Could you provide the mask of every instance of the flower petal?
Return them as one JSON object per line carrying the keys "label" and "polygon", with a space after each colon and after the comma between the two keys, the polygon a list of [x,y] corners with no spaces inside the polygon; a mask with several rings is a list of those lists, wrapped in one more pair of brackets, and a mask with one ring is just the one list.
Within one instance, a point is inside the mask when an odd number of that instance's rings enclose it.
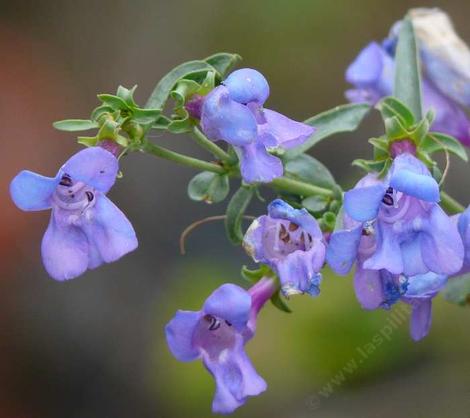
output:
{"label": "flower petal", "polygon": [[281,260],[276,260],[271,263],[275,269],[280,279],[282,292],[287,296],[306,293],[312,296],[317,296],[320,292],[320,285],[322,280],[322,276],[319,272],[323,265],[325,257],[325,247],[322,242],[318,242],[308,251],[296,251],[290,254],[285,258]]}
{"label": "flower petal", "polygon": [[368,87],[374,90],[381,97],[392,94],[394,75],[394,64],[393,60],[383,49],[378,43],[372,42],[363,49],[346,71],[346,80],[355,86],[363,88]]}
{"label": "flower petal", "polygon": [[69,216],[66,212],[59,209],[54,209],[51,216],[50,222],[42,241],[41,249],[44,266],[51,277],[60,281],[71,279],[80,275],[86,271],[88,266],[89,247],[87,238],[80,228],[73,225],[68,224],[67,217]]}
{"label": "flower petal", "polygon": [[240,168],[243,180],[248,183],[254,183],[259,182],[264,183],[268,183],[278,177],[282,176],[283,172],[283,166],[280,159],[268,153],[263,145],[259,143],[254,143],[235,149],[240,159]]}
{"label": "flower petal", "polygon": [[384,269],[393,274],[401,274],[403,271],[403,262],[397,234],[393,230],[393,226],[389,224],[385,224],[384,222],[379,222],[376,227],[377,239],[377,248],[374,254],[363,263],[363,269],[378,270]]}
{"label": "flower petal", "polygon": [[180,361],[192,361],[200,356],[200,350],[192,344],[193,334],[201,317],[201,312],[188,311],[178,310],[177,312],[170,322],[165,326],[165,333],[168,346],[174,357]]}
{"label": "flower petal", "polygon": [[259,376],[245,352],[243,346],[241,336],[238,336],[236,346],[229,350],[222,352],[220,356],[213,358],[204,354],[203,360],[206,367],[214,377],[216,385],[216,392],[213,400],[212,409],[214,413],[220,413],[225,414],[233,412],[235,409],[244,404],[248,396],[255,396],[266,390],[267,386],[263,378]]}
{"label": "flower petal", "polygon": [[349,272],[356,260],[359,246],[362,235],[362,223],[351,229],[347,229],[334,231],[329,240],[326,255],[326,260],[329,266],[338,274],[344,275]]}
{"label": "flower petal", "polygon": [[62,174],[68,174],[75,181],[83,182],[104,193],[108,192],[115,182],[119,167],[118,162],[114,155],[100,147],[90,147],[78,152],[65,163],[61,169]]}
{"label": "flower petal", "polygon": [[468,147],[470,144],[470,120],[466,113],[453,101],[441,93],[431,84],[423,80],[423,106],[426,112],[432,109],[435,113],[435,118],[431,126],[431,130],[444,133],[452,136],[458,139]]}
{"label": "flower petal", "polygon": [[427,273],[430,270],[424,261],[422,251],[422,242],[420,236],[416,234],[413,234],[412,238],[400,244],[401,252],[403,260],[403,274],[408,277],[415,276],[415,275]]}
{"label": "flower petal", "polygon": [[235,101],[230,98],[227,88],[223,86],[218,86],[206,96],[202,107],[201,118],[201,125],[204,132],[211,140],[223,140],[233,145],[240,146],[246,145],[255,141],[257,136],[257,125],[255,117],[248,107]]}
{"label": "flower petal", "polygon": [[412,310],[410,326],[410,333],[413,340],[418,341],[425,337],[429,332],[431,326],[432,320],[432,298],[420,300],[413,300],[412,305]]}
{"label": "flower petal", "polygon": [[23,170],[14,178],[10,184],[10,194],[12,199],[18,208],[25,211],[37,211],[47,209],[51,207],[50,200],[51,195],[53,194],[60,180],[60,176],[53,178],[46,177],[27,170]]}
{"label": "flower petal", "polygon": [[[122,211],[116,206],[104,195],[97,195],[95,206],[89,210],[82,223],[82,227],[88,239],[91,246],[95,248],[103,261],[109,263],[118,259],[137,248],[138,244],[135,232],[131,224]],[[90,268],[97,267],[96,263],[91,263]]]}
{"label": "flower petal", "polygon": [[457,227],[451,219],[438,205],[434,205],[430,212],[429,221],[423,224],[423,229],[424,233],[421,234],[422,250],[423,260],[430,270],[438,274],[451,275],[456,273],[462,268],[464,255],[464,247]]}
{"label": "flower petal", "polygon": [[259,140],[265,144],[275,144],[274,146],[286,150],[302,144],[315,132],[315,128],[303,123],[294,121],[283,115],[274,111],[268,109],[264,109],[263,112],[266,123],[258,125],[259,131]]}
{"label": "flower petal", "polygon": [[233,284],[224,284],[217,289],[209,296],[205,302],[202,310],[206,314],[212,315],[226,320],[232,324],[238,329],[245,327],[250,315],[251,303],[251,296],[245,289]]}
{"label": "flower petal", "polygon": [[356,296],[359,302],[364,309],[371,310],[376,309],[381,306],[385,298],[383,291],[382,281],[380,271],[376,270],[368,270],[364,269],[358,265],[354,278],[354,287]]}
{"label": "flower petal", "polygon": [[344,198],[344,208],[347,214],[356,221],[363,222],[374,219],[376,218],[387,187],[383,182],[375,185],[355,188],[345,193]]}
{"label": "flower petal", "polygon": [[295,209],[287,203],[281,199],[276,199],[270,203],[268,207],[268,213],[271,218],[288,220],[296,224],[306,231],[314,238],[322,238],[322,233],[317,221],[305,208],[299,209]]}
{"label": "flower petal", "polygon": [[427,272],[429,273],[409,277],[408,282],[407,288],[404,296],[408,298],[429,298],[434,296],[446,285],[447,281],[447,276],[443,275],[439,275],[432,272]]}
{"label": "flower petal", "polygon": [[440,199],[439,187],[434,178],[430,175],[429,171],[424,164],[415,157],[408,153],[404,153],[399,155],[395,158],[390,171],[391,174],[389,183],[391,187],[406,194],[425,201],[434,202],[438,202]]}
{"label": "flower petal", "polygon": [[230,94],[230,98],[235,101],[242,104],[247,104],[252,102],[256,102],[261,105],[265,102],[269,95],[269,86],[267,80],[261,73],[256,70],[248,68],[240,69],[233,72],[225,79],[223,83],[227,88]]}

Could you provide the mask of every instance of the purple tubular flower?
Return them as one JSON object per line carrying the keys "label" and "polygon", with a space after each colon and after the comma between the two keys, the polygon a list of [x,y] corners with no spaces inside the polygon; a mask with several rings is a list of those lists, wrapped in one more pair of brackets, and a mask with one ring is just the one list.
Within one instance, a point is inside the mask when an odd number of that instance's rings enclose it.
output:
{"label": "purple tubular flower", "polygon": [[314,128],[302,123],[294,121],[276,112],[262,107],[269,95],[269,86],[263,75],[254,69],[241,69],[230,74],[222,85],[218,86],[207,95],[202,106],[201,117],[201,127],[205,134],[212,140],[223,140],[232,145],[235,149],[240,160],[241,171],[244,181],[248,183],[263,182],[269,182],[283,174],[283,167],[280,159],[270,154],[269,151],[290,149],[303,143],[313,134]]}
{"label": "purple tubular flower", "polygon": [[326,259],[331,268],[339,274],[346,275],[356,262],[354,282],[357,298],[365,309],[387,308],[399,300],[413,304],[412,324],[412,338],[420,339],[429,331],[430,319],[430,300],[445,283],[447,277],[461,271],[464,257],[464,249],[455,220],[446,215],[438,204],[440,190],[424,164],[409,153],[404,153],[396,157],[386,178],[382,180],[373,174],[368,174],[354,188],[345,194],[342,221],[330,238]]}
{"label": "purple tubular flower", "polygon": [[165,331],[168,344],[171,352],[178,360],[186,362],[201,358],[205,366],[215,379],[216,390],[212,406],[213,413],[230,413],[240,406],[244,404],[248,396],[255,396],[266,390],[267,384],[257,373],[245,352],[244,346],[255,334],[257,315],[264,304],[273,294],[276,288],[273,279],[263,278],[247,291],[233,284],[224,284],[212,293],[208,298],[200,311],[178,311],[173,319],[167,324]]}
{"label": "purple tubular flower", "polygon": [[299,210],[295,209],[280,199],[276,199],[268,207],[268,214],[257,218],[250,226],[244,238],[243,244],[248,254],[257,262],[264,263],[271,267],[278,275],[282,285],[281,289],[285,295],[308,293],[312,296],[318,295],[322,277],[320,271],[324,263],[326,249],[323,240],[323,236],[316,220],[304,209]]}
{"label": "purple tubular flower", "polygon": [[24,211],[35,211],[52,209],[50,222],[42,241],[41,249],[44,266],[52,278],[62,281],[74,278],[85,272],[88,268],[93,269],[105,262],[113,262],[138,246],[134,229],[123,213],[107,198],[106,194],[115,182],[118,169],[117,159],[109,152],[99,147],[92,147],[81,151],[70,158],[59,170],[55,178],[45,177],[29,171],[22,171],[11,181],[10,194],[15,204]]}
{"label": "purple tubular flower", "polygon": [[[470,120],[462,107],[470,107],[470,53],[467,46],[460,40],[447,45],[442,44],[448,39],[431,25],[432,19],[420,20],[418,29],[413,19],[417,32],[423,64],[422,84],[423,94],[423,104],[425,111],[434,109],[436,117],[430,129],[454,136],[466,145],[470,145]],[[381,45],[376,42],[372,42],[363,49],[347,69],[345,79],[355,87],[345,92],[346,98],[351,102],[366,102],[373,105],[382,98],[393,94],[394,72],[394,52],[399,25],[395,25],[390,36]],[[445,30],[450,33],[449,28]]]}

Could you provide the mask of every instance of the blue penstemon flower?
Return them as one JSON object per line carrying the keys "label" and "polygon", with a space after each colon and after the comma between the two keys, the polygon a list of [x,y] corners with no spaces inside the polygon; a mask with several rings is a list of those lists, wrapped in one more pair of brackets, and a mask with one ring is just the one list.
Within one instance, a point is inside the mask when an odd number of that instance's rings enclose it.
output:
{"label": "blue penstemon flower", "polygon": [[180,361],[192,361],[200,358],[209,372],[213,375],[216,385],[216,390],[212,406],[213,413],[230,413],[243,404],[249,396],[255,396],[266,390],[267,385],[263,378],[258,375],[244,349],[245,344],[254,336],[256,328],[256,319],[260,310],[276,289],[273,279],[263,278],[247,291],[234,284],[225,284],[218,288],[208,297],[200,311],[178,311],[175,316],[167,325],[165,329],[167,341],[172,354]]}
{"label": "blue penstemon flower", "polygon": [[294,121],[281,114],[262,107],[269,95],[269,86],[264,76],[256,70],[246,68],[238,70],[230,74],[224,82],[209,93],[204,100],[201,113],[201,126],[205,134],[212,140],[223,140],[232,145],[239,156],[241,173],[244,181],[248,183],[261,182],[269,182],[283,174],[283,168],[281,160],[275,156],[270,154],[269,151],[289,149],[301,144],[313,134],[314,128],[303,123]]}
{"label": "blue penstemon flower", "polygon": [[[422,81],[423,105],[425,112],[433,108],[436,115],[432,125],[432,130],[448,134],[457,138],[466,145],[470,145],[470,120],[465,112],[470,106],[470,50],[455,32],[448,16],[443,12],[437,9],[414,9],[409,13],[416,31],[422,62]],[[392,95],[393,91],[395,68],[395,49],[400,25],[398,21],[391,30],[390,36],[381,43],[372,42],[363,49],[347,69],[346,74],[346,80],[355,87],[347,91],[346,96],[350,102],[367,102],[371,104],[377,103],[381,98]]]}
{"label": "blue penstemon flower", "polygon": [[[419,339],[425,336],[430,326],[430,301],[445,284],[447,277],[456,273],[462,268],[464,249],[456,224],[439,206],[439,187],[424,164],[411,154],[406,152],[395,157],[391,168],[385,179],[379,179],[376,174],[368,174],[351,190],[345,194],[342,221],[331,236],[327,253],[327,262],[338,274],[345,274],[356,264],[354,283],[356,294],[362,306],[367,309],[386,308],[399,300],[411,303],[413,310],[411,328],[413,338]],[[429,316],[425,321],[423,315]]]}
{"label": "blue penstemon flower", "polygon": [[43,263],[50,276],[57,280],[67,280],[77,277],[89,269],[95,268],[105,262],[113,262],[136,248],[138,244],[134,229],[123,213],[107,198],[106,194],[114,183],[118,172],[118,162],[113,154],[99,147],[93,147],[82,150],[70,158],[59,170],[54,178],[45,177],[30,171],[22,171],[11,181],[10,190],[12,199],[19,208],[25,211],[36,211],[52,209],[49,225],[43,238],[41,248]]}
{"label": "blue penstemon flower", "polygon": [[256,219],[251,225],[245,235],[243,245],[249,255],[257,262],[263,263],[271,267],[279,277],[281,284],[281,289],[286,296],[302,293],[306,293],[317,297],[322,277],[320,271],[323,266],[326,251],[322,232],[315,218],[310,215],[306,209],[295,209],[280,199],[275,199],[268,207],[268,215],[264,215]]}

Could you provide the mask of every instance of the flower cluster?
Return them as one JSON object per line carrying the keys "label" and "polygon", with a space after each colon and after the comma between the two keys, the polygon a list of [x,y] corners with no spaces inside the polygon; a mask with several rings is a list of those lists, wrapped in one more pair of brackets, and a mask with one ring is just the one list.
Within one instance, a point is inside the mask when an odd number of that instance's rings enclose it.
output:
{"label": "flower cluster", "polygon": [[52,278],[60,281],[75,278],[89,269],[93,269],[106,262],[111,262],[134,250],[138,244],[134,229],[124,214],[107,198],[106,194],[114,184],[118,171],[118,161],[112,153],[100,147],[92,147],[83,150],[71,157],[59,170],[56,176],[52,178],[42,176],[30,171],[22,171],[11,181],[10,190],[12,199],[19,208],[25,211],[36,211],[52,209],[50,222],[42,241],[41,249],[44,266]]}
{"label": "flower cluster", "polygon": [[269,182],[283,174],[283,166],[281,161],[278,157],[271,155],[269,151],[285,150],[300,145],[314,133],[314,128],[305,124],[294,121],[272,110],[262,108],[269,95],[269,85],[264,76],[256,70],[245,68],[231,73],[224,81],[222,85],[217,87],[209,93],[203,102],[201,116],[201,126],[206,135],[211,139],[225,141],[234,147],[240,160],[240,168],[243,179],[246,183]]}
{"label": "flower cluster", "polygon": [[380,179],[376,174],[369,174],[359,181],[355,188],[346,193],[344,199],[344,211],[342,223],[331,236],[327,252],[327,261],[337,274],[346,274],[356,264],[354,283],[357,298],[365,309],[388,308],[400,299],[412,305],[411,336],[418,341],[428,333],[431,321],[431,300],[445,284],[448,276],[458,273],[463,265],[464,247],[455,221],[444,212],[439,205],[439,187],[423,163],[410,153],[406,152],[396,157],[386,178]]}
{"label": "flower cluster", "polygon": [[[470,120],[466,112],[470,106],[470,50],[455,32],[448,16],[438,9],[414,9],[410,13],[417,35],[422,63],[422,74],[423,106],[426,111],[432,109],[436,112],[432,130],[448,134],[457,138],[466,145],[470,145]],[[346,71],[346,80],[355,87],[346,92],[347,99],[352,102],[367,102],[374,105],[382,98],[393,94],[395,71],[395,52],[401,21],[393,26],[389,36],[382,43],[372,42],[363,49]]]}
{"label": "flower cluster", "polygon": [[[470,106],[470,51],[456,35],[447,16],[438,10],[419,9],[411,11],[410,18],[397,23],[384,43],[370,43],[347,69],[346,78],[355,88],[345,93],[350,101],[374,104],[387,95],[378,107],[384,120],[385,134],[369,140],[374,147],[374,160],[355,160],[368,174],[345,194],[324,165],[305,152],[310,146],[330,135],[355,129],[371,106],[361,104],[340,106],[302,123],[263,107],[269,95],[269,85],[262,73],[246,67],[226,75],[239,56],[223,53],[176,67],[156,87],[144,109],[135,103],[132,90],[119,86],[116,95],[98,95],[102,103],[88,120],[65,120],[54,125],[68,131],[99,129],[96,136],[78,138],[87,148],[75,154],[51,178],[23,170],[11,181],[10,194],[16,206],[25,211],[51,210],[51,218],[41,244],[42,260],[50,277],[63,282],[106,263],[115,261],[139,246],[134,229],[128,219],[106,196],[118,177],[120,157],[135,150],[202,170],[188,184],[188,195],[194,200],[219,203],[229,196],[231,180],[239,179],[239,188],[230,199],[225,215],[206,218],[190,226],[182,235],[182,244],[188,230],[209,220],[224,219],[228,237],[242,246],[257,265],[256,270],[242,269],[243,276],[252,282],[248,291],[235,284],[223,284],[208,297],[199,311],[178,311],[165,328],[168,347],[176,359],[187,362],[199,359],[214,378],[216,387],[212,408],[215,413],[230,413],[268,387],[245,353],[245,344],[254,337],[258,315],[269,299],[282,310],[289,310],[284,301],[294,295],[319,296],[324,266],[343,276],[355,268],[353,283],[359,304],[367,310],[388,309],[400,301],[411,306],[410,334],[413,340],[421,340],[431,331],[432,301],[451,281],[458,282],[462,274],[470,272],[470,207],[466,210],[440,188],[445,178],[431,154],[441,150],[467,160],[464,146],[451,136],[429,131],[430,123],[438,131],[455,136],[463,143],[470,145],[470,122],[465,109]],[[216,161],[205,161],[172,151],[150,142],[150,130],[191,133],[199,145],[216,157]],[[262,186],[272,188],[276,195],[264,215],[255,218],[244,214],[247,208]],[[408,38],[409,61],[402,68],[413,67],[414,89],[404,83],[394,83],[410,75],[399,71],[404,55],[396,52]],[[436,110],[421,118],[419,69],[413,25],[416,30],[422,62],[424,108]],[[414,94],[396,94],[394,84],[402,84]],[[165,111],[170,96],[176,104],[170,118]],[[242,228],[244,218],[255,219],[244,233]],[[460,214],[450,216],[444,209]],[[397,98],[408,97],[405,104]],[[227,143],[220,148],[216,141]]]}

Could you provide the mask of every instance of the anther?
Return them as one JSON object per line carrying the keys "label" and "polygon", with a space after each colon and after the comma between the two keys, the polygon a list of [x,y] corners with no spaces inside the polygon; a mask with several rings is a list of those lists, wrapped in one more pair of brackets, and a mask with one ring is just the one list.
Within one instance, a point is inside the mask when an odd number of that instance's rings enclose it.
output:
{"label": "anther", "polygon": [[86,191],[85,193],[89,202],[91,202],[94,198],[94,194],[91,192],[90,191]]}
{"label": "anther", "polygon": [[71,177],[68,174],[64,174],[61,179],[61,180],[59,184],[66,187],[71,187],[73,184]]}
{"label": "anther", "polygon": [[283,241],[284,243],[288,243],[290,240],[290,236],[287,230],[283,224],[281,224],[281,228],[279,234],[279,239]]}
{"label": "anther", "polygon": [[298,225],[292,222],[291,222],[288,227],[289,231],[292,231],[290,232],[296,231],[299,227]]}
{"label": "anther", "polygon": [[389,206],[393,206],[394,204],[394,202],[393,197],[388,194],[387,194],[383,196],[382,202],[385,204]]}

